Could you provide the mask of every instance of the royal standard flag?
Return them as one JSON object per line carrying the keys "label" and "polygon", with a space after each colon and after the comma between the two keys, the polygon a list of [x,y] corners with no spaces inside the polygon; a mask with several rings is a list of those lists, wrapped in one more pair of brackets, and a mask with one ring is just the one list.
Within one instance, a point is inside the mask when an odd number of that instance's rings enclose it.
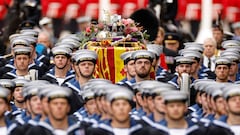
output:
{"label": "royal standard flag", "polygon": [[118,82],[124,78],[125,78],[124,65],[124,64],[121,58],[120,57],[121,54],[127,51],[132,51],[136,50],[145,49],[145,46],[141,44],[141,45],[133,47],[126,47],[112,46],[104,47],[100,46],[96,46],[89,44],[87,47],[87,49],[96,51],[97,55],[98,53],[98,58],[95,71],[94,77],[98,78],[102,78],[110,80],[114,83]]}

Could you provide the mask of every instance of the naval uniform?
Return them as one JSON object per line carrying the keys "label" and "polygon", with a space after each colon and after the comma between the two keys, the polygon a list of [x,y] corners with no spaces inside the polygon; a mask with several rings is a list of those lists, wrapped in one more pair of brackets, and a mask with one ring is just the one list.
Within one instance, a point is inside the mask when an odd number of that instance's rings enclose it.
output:
{"label": "naval uniform", "polygon": [[[30,64],[29,65],[28,67],[30,71],[30,69],[34,69],[38,71],[38,76],[41,77],[48,69],[48,68],[43,62],[36,60],[34,60],[34,62]],[[8,63],[2,67],[1,66],[0,71],[1,75],[0,76],[7,73],[8,72],[9,72],[15,69],[14,63],[14,59],[10,59]]]}
{"label": "naval uniform", "polygon": [[32,134],[41,135],[85,135],[85,131],[81,126],[80,124],[75,122],[72,118],[69,117],[68,120],[68,128],[66,130],[54,129],[51,124],[49,120],[50,119],[47,119],[44,121],[39,122],[39,124],[37,126],[33,127],[27,131],[28,132],[24,135],[34,135]]}
{"label": "naval uniform", "polygon": [[[236,135],[238,134],[234,134],[234,133],[231,128],[228,124],[226,124],[227,117],[223,118],[220,118],[220,120],[214,120],[210,123],[208,127],[208,131],[207,135]],[[238,130],[239,132],[239,128],[238,126]]]}
{"label": "naval uniform", "polygon": [[70,102],[71,107],[70,114],[72,114],[81,108],[84,104],[84,102],[80,94],[79,94],[81,90],[80,84],[79,84],[78,80],[75,79],[77,78],[73,78],[69,80],[69,81],[62,85],[65,86],[71,89],[72,90],[72,94],[70,98],[71,98],[71,104]]}
{"label": "naval uniform", "polygon": [[199,70],[199,78],[201,79],[202,78],[215,79],[216,78],[216,74],[213,72],[208,68],[202,64]]}
{"label": "naval uniform", "polygon": [[69,70],[66,74],[66,75],[65,79],[64,77],[61,83],[55,75],[55,69],[53,68],[51,69],[50,70],[50,71],[41,77],[41,80],[45,80],[51,83],[52,84],[56,84],[61,85],[65,83],[71,79],[74,78],[75,75]]}
{"label": "naval uniform", "polygon": [[145,130],[144,132],[144,127],[140,124],[137,123],[134,119],[130,119],[130,128],[113,128],[111,125],[111,120],[110,120],[107,122],[94,125],[92,127],[88,128],[87,133],[89,135],[143,135],[144,133],[145,132],[145,135],[146,135],[147,130],[146,132]]}
{"label": "naval uniform", "polygon": [[[176,76],[174,77],[169,81],[167,82],[173,85],[178,89],[180,89],[180,87],[178,83],[178,81],[177,81],[179,76],[178,75],[174,75]],[[194,83],[194,78],[190,77],[192,83],[193,81]]]}
{"label": "naval uniform", "polygon": [[[188,125],[189,126],[185,129],[178,129],[168,128],[169,132],[169,135],[205,135],[207,131],[206,127],[204,127],[200,124],[197,122],[193,121],[190,119],[186,119],[186,121]],[[162,120],[161,124],[167,127],[167,122],[166,120]]]}
{"label": "naval uniform", "polygon": [[[18,78],[31,79],[29,80],[33,79],[30,77],[33,77],[28,75],[30,74],[23,76],[18,76],[16,73],[16,69],[11,70],[13,71],[8,72],[2,76],[2,79],[13,79]],[[38,77],[36,74],[35,78],[38,79]]]}
{"label": "naval uniform", "polygon": [[174,75],[170,73],[165,69],[160,66],[159,65],[156,71],[155,81],[156,80],[157,80],[161,82],[168,82]]}

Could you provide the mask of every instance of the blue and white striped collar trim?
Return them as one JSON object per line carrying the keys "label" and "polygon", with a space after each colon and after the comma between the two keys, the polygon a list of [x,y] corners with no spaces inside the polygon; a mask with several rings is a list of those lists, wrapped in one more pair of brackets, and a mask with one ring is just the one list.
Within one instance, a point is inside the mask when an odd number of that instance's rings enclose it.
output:
{"label": "blue and white striped collar trim", "polygon": [[230,129],[229,125],[227,123],[217,120],[213,120],[212,123],[218,126],[225,128]]}
{"label": "blue and white striped collar trim", "polygon": [[7,72],[6,74],[11,76],[15,78],[18,76],[12,72]]}
{"label": "blue and white striped collar trim", "polygon": [[169,81],[167,82],[173,85],[178,89],[180,88],[179,85],[172,81]]}
{"label": "blue and white striped collar trim", "polygon": [[69,82],[66,82],[66,85],[74,90],[78,93],[80,93],[81,90],[79,89],[75,86]]}
{"label": "blue and white striped collar trim", "polygon": [[12,69],[15,69],[14,65],[10,64],[6,64],[5,67],[8,67]]}
{"label": "blue and white striped collar trim", "polygon": [[186,135],[200,128],[199,127],[198,125],[194,125],[192,126],[188,128],[187,127]]}

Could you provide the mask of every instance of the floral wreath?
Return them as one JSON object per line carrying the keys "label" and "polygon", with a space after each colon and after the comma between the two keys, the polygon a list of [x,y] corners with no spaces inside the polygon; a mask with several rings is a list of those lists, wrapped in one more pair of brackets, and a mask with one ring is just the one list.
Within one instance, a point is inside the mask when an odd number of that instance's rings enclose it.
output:
{"label": "floral wreath", "polygon": [[122,19],[120,15],[114,15],[112,16],[111,17],[111,21],[107,23],[106,22],[102,22],[97,24],[92,24],[88,27],[87,27],[85,31],[82,32],[78,35],[80,39],[80,47],[82,47],[82,48],[88,44],[88,42],[96,42],[98,46],[108,47],[109,46],[116,46],[121,42],[139,42],[143,44],[145,43],[145,42],[149,37],[145,30],[143,33],[143,28],[137,23],[133,20],[129,18],[127,19]]}

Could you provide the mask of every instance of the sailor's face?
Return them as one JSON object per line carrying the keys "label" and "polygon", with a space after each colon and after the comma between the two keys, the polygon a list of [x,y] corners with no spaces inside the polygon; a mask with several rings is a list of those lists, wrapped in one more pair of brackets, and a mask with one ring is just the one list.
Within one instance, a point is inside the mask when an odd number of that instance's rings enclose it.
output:
{"label": "sailor's face", "polygon": [[224,102],[225,101],[223,97],[218,97],[215,102],[216,111],[221,115],[226,115],[227,113],[226,112],[226,108]]}
{"label": "sailor's face", "polygon": [[98,111],[97,110],[97,106],[95,100],[96,99],[91,99],[87,101],[85,105],[85,107],[87,111],[90,115],[96,114]]}
{"label": "sailor's face", "polygon": [[234,62],[233,61],[230,67],[229,76],[233,76],[233,75],[237,74],[238,70],[238,63]]}
{"label": "sailor's face", "polygon": [[64,55],[56,55],[53,60],[54,60],[54,63],[56,67],[60,69],[64,69],[69,63],[70,65],[70,62],[68,58]]}
{"label": "sailor's face", "polygon": [[82,62],[81,62],[78,64],[79,72],[82,77],[88,78],[92,77],[95,67],[95,64],[93,62],[89,61],[84,61]]}
{"label": "sailor's face", "polygon": [[215,67],[215,72],[217,79],[222,80],[226,80],[228,77],[230,69],[227,65],[217,65],[216,69]]}
{"label": "sailor's face", "polygon": [[104,112],[102,106],[101,101],[101,97],[97,96],[99,97],[96,97],[95,103],[96,101],[97,108],[99,112],[99,113],[103,113]]}
{"label": "sailor's face", "polygon": [[34,115],[42,114],[42,108],[41,104],[40,99],[38,96],[34,96],[30,98],[32,99],[29,100],[29,102],[31,110]]}
{"label": "sailor's face", "polygon": [[43,97],[43,99],[41,101],[42,106],[42,110],[45,115],[48,115],[49,113],[48,100],[48,98],[47,97]]}
{"label": "sailor's face", "polygon": [[156,111],[160,113],[164,113],[165,112],[165,108],[164,99],[163,100],[162,96],[156,96],[153,100],[154,106]]}
{"label": "sailor's face", "polygon": [[129,114],[129,113],[131,110],[131,106],[129,102],[127,100],[123,99],[118,99],[114,101],[113,101],[111,105],[111,110],[113,117],[113,119],[120,123],[128,121],[130,117]]}
{"label": "sailor's face", "polygon": [[67,99],[63,98],[55,98],[57,99],[52,99],[49,103],[49,114],[54,120],[59,121],[60,121],[66,118],[67,117],[69,110],[70,112],[70,107],[68,102]]}
{"label": "sailor's face", "polygon": [[191,74],[198,72],[198,71],[200,67],[200,64],[196,61],[198,60],[194,60],[192,65],[191,66]]}
{"label": "sailor's face", "polygon": [[22,87],[16,87],[14,90],[13,94],[14,100],[15,101],[21,103],[25,100],[24,99],[22,95]]}
{"label": "sailor's face", "polygon": [[149,109],[150,112],[154,112],[152,111],[156,108],[154,108],[153,100],[152,96],[148,96],[147,99],[147,105]]}
{"label": "sailor's face", "polygon": [[209,108],[209,105],[207,101],[207,94],[206,93],[202,93],[201,96],[201,103],[204,108]]}
{"label": "sailor's face", "polygon": [[171,119],[172,120],[179,120],[183,118],[185,113],[187,109],[187,107],[185,103],[180,101],[179,102],[175,101],[174,102],[170,102],[166,104],[166,112],[167,118]]}
{"label": "sailor's face", "polygon": [[100,101],[102,106],[102,110],[106,113],[110,113],[107,102],[109,101],[106,100],[106,96],[101,96]]}
{"label": "sailor's face", "polygon": [[137,92],[135,96],[135,100],[137,100],[135,102],[141,106],[143,106],[143,101],[141,92]]}
{"label": "sailor's face", "polygon": [[239,96],[234,96],[229,98],[227,102],[227,107],[229,112],[235,115],[240,115],[240,96],[238,95]]}
{"label": "sailor's face", "polygon": [[139,59],[135,61],[135,71],[137,75],[141,78],[144,78],[148,76],[150,72],[151,67],[152,65],[150,60],[146,59]]}
{"label": "sailor's face", "polygon": [[4,113],[8,110],[8,106],[6,101],[4,99],[0,98],[0,117],[4,116]]}
{"label": "sailor's face", "polygon": [[17,55],[15,58],[14,62],[16,63],[14,63],[18,71],[19,70],[27,70],[28,68],[28,66],[30,62],[30,57],[27,55]]}
{"label": "sailor's face", "polygon": [[135,77],[136,72],[135,71],[135,67],[134,60],[132,60],[128,62],[125,67],[125,72],[127,72],[127,74],[133,78]]}
{"label": "sailor's face", "polygon": [[181,64],[176,67],[177,72],[181,75],[182,73],[186,73],[190,74],[191,69],[191,65],[189,64]]}

